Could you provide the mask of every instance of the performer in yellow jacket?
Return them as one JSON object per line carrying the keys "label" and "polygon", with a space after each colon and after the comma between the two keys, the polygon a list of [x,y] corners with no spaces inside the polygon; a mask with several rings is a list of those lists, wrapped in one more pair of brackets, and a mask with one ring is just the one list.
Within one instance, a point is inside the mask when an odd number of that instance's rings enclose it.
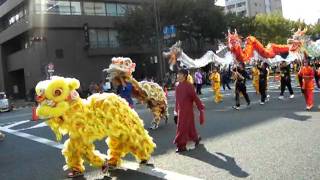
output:
{"label": "performer in yellow jacket", "polygon": [[259,71],[257,67],[258,66],[254,66],[252,69],[252,84],[254,88],[255,89],[257,94],[259,93]]}
{"label": "performer in yellow jacket", "polygon": [[220,82],[220,75],[216,67],[213,70],[212,74],[210,75],[211,85],[212,83],[212,88],[214,92],[215,95],[214,100],[217,103],[221,102],[223,99],[223,97],[221,93]]}

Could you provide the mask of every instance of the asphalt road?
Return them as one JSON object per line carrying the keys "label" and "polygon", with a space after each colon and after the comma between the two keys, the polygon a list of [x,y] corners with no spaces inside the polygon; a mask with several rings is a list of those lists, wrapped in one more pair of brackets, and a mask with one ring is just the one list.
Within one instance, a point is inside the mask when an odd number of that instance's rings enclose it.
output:
{"label": "asphalt road", "polygon": [[[206,106],[206,122],[204,126],[200,126],[197,120],[198,133],[203,137],[202,144],[195,150],[192,143],[188,145],[189,151],[182,154],[175,154],[175,147],[172,143],[175,133],[175,125],[171,116],[167,125],[162,122],[159,129],[149,132],[156,142],[157,147],[150,162],[154,166],[138,166],[131,155],[126,156],[123,167],[106,175],[102,174],[100,170],[87,165],[87,172],[84,177],[76,179],[183,179],[267,179],[286,179],[290,180],[299,179],[320,179],[320,132],[320,114],[317,107],[320,103],[319,91],[315,91],[315,101],[316,107],[310,112],[304,110],[305,104],[299,89],[295,87],[295,99],[277,100],[279,93],[278,84],[271,82],[269,92],[272,100],[263,106],[258,104],[260,97],[253,92],[252,86],[248,85],[249,95],[253,104],[248,108],[244,104],[240,111],[234,110],[230,107],[234,104],[233,91],[225,91],[224,101],[218,105],[213,102],[212,92],[210,88],[204,88],[201,97]],[[0,130],[5,131],[6,139],[0,143],[0,180],[19,180],[66,179],[66,172],[63,171],[64,159],[61,153],[62,142],[57,143],[51,130],[42,122],[36,122],[30,121],[31,115],[31,109],[24,109],[0,114]],[[142,105],[136,105],[135,109],[148,127],[152,118],[151,113]],[[97,142],[96,146],[101,152],[106,153],[107,147],[104,142]],[[170,114],[172,115],[172,110],[174,99],[173,93],[169,93]]]}

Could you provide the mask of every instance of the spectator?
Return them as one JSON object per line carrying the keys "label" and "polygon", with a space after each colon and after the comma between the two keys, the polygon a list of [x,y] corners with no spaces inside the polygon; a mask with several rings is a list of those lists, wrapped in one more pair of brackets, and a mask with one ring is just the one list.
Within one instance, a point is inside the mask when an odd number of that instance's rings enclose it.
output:
{"label": "spectator", "polygon": [[202,80],[203,76],[200,69],[197,69],[196,74],[195,72],[195,77],[196,91],[197,94],[200,95],[202,94],[201,91],[203,80],[203,78]]}

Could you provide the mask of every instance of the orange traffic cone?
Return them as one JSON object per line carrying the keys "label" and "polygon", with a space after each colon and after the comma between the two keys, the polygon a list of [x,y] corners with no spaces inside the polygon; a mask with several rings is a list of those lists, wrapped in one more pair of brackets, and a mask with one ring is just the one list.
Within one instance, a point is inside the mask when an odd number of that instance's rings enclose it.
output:
{"label": "orange traffic cone", "polygon": [[39,119],[36,113],[36,108],[34,105],[32,108],[32,121],[37,121]]}

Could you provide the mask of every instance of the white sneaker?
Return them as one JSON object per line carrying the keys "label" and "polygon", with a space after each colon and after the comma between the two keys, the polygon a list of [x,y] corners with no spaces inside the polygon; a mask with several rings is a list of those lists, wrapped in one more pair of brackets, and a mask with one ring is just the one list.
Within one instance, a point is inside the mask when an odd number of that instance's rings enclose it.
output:
{"label": "white sneaker", "polygon": [[260,105],[264,105],[264,102],[260,102]]}
{"label": "white sneaker", "polygon": [[156,122],[152,122],[150,127],[149,128],[149,129],[154,130],[158,128],[159,127],[157,123]]}
{"label": "white sneaker", "polygon": [[292,96],[291,94],[289,98],[292,99],[294,98],[294,94],[292,94]]}
{"label": "white sneaker", "polygon": [[284,98],[284,96],[279,96],[278,99],[283,100]]}
{"label": "white sneaker", "polygon": [[237,106],[232,106],[232,108],[236,110],[240,110],[241,109]]}

